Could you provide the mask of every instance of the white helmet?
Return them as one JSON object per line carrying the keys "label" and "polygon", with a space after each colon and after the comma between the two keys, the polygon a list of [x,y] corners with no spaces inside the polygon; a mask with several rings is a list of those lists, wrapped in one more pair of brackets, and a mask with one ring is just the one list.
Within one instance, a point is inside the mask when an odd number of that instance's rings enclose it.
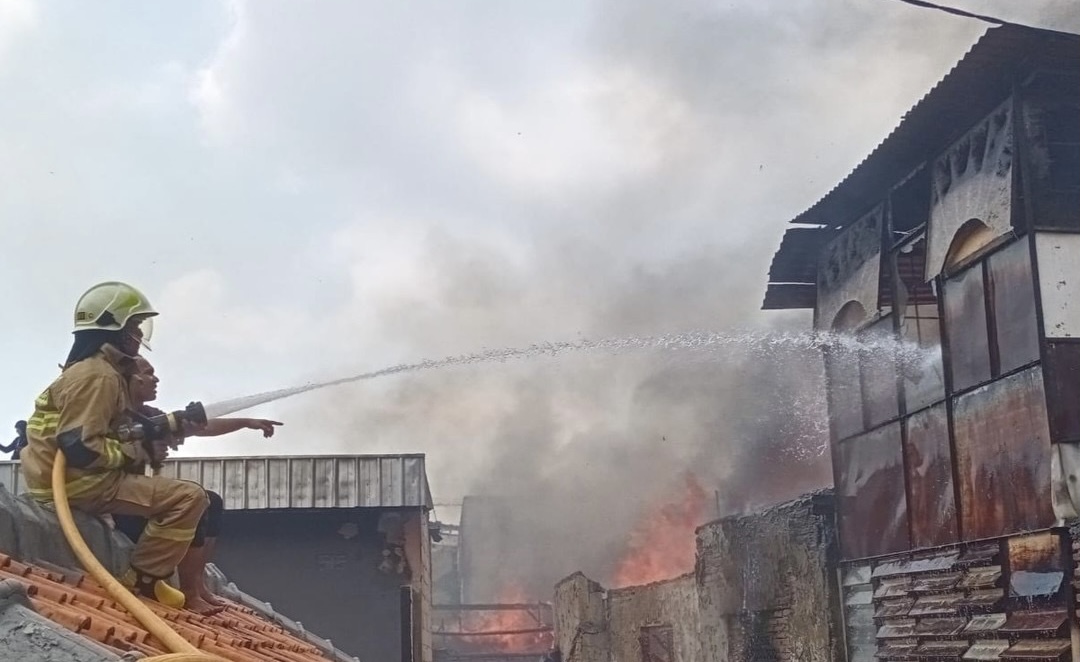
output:
{"label": "white helmet", "polygon": [[106,330],[121,331],[132,317],[140,317],[145,320],[142,325],[143,340],[148,342],[152,331],[152,324],[149,318],[158,314],[153,308],[146,297],[137,289],[127,284],[119,282],[103,282],[92,287],[81,296],[76,306],[74,316],[74,333],[89,330]]}

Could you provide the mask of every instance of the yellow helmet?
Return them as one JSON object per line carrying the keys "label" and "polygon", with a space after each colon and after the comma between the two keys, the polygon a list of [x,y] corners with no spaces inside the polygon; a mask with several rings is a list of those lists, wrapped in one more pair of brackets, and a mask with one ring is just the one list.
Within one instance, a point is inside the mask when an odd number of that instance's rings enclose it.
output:
{"label": "yellow helmet", "polygon": [[[74,333],[89,330],[105,330],[120,331],[132,317],[150,318],[158,314],[153,308],[146,297],[137,289],[125,283],[109,281],[97,284],[85,292],[80,298],[76,306],[74,316]],[[151,328],[147,323],[144,333],[148,341]]]}

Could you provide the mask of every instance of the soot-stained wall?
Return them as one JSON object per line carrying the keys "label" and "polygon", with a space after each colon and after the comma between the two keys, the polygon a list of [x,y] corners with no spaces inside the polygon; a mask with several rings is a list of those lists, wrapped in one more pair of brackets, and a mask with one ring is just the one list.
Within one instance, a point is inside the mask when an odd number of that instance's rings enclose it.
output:
{"label": "soot-stained wall", "polygon": [[[555,591],[556,640],[566,662],[631,662],[661,660],[681,662],[835,662],[843,659],[837,579],[837,555],[833,493],[821,492],[752,514],[727,518],[702,526],[698,531],[695,573],[649,585],[607,590],[578,572],[561,581]],[[643,655],[642,640],[665,650],[663,655]]]}
{"label": "soot-stained wall", "polygon": [[[325,511],[226,512],[214,562],[239,586],[257,587],[256,597],[272,604],[277,609],[334,642],[335,646],[365,660],[401,661],[401,586],[411,584],[411,577],[397,574],[398,565],[380,570],[387,537],[386,518],[379,519],[387,511],[358,509]],[[419,512],[402,511],[406,521],[418,522]],[[413,575],[422,571],[422,560],[409,569]]]}
{"label": "soot-stained wall", "polygon": [[697,586],[703,662],[752,662],[769,661],[829,662],[842,659],[842,646],[839,641],[839,603],[835,577],[837,558],[833,493],[822,492],[749,515],[727,518],[702,526],[698,532]]}

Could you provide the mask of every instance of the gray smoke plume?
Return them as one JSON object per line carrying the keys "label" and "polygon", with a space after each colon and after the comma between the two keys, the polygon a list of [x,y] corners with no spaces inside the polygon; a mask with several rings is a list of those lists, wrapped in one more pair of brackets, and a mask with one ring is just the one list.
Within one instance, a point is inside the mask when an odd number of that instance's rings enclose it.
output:
{"label": "gray smoke plume", "polygon": [[[567,189],[511,201],[508,221],[533,228],[526,251],[511,256],[431,229],[424,256],[433,288],[423,300],[403,298],[375,304],[380,331],[418,359],[552,340],[677,332],[689,329],[808,329],[807,315],[759,315],[768,261],[788,220],[830,189],[890,131],[905,111],[946,73],[988,26],[884,1],[710,3],[613,0],[595,3],[587,50],[593,63],[612,74],[595,105],[621,140],[635,145],[643,165],[591,190]],[[509,505],[484,526],[514,544],[509,555],[493,540],[471,541],[485,569],[469,599],[492,602],[508,584],[521,585],[532,598],[548,599],[554,581],[578,569],[602,580],[609,577],[642,515],[671,495],[689,469],[707,490],[718,490],[720,512],[732,512],[795,496],[831,482],[820,356],[803,348],[762,348],[737,343],[703,357],[690,351],[609,357],[593,354],[502,365],[454,368],[326,391],[287,419],[334,435],[342,452],[424,452],[438,502],[485,494]],[[1071,2],[968,3],[971,9],[1061,27]]]}

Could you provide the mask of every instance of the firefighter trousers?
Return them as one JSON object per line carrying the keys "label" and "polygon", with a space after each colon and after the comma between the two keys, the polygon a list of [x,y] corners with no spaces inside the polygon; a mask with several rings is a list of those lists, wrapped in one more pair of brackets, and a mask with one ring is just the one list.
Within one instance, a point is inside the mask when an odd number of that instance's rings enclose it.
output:
{"label": "firefighter trousers", "polygon": [[208,505],[208,496],[198,483],[168,478],[129,474],[119,474],[117,480],[107,481],[100,489],[71,500],[72,507],[95,514],[137,515],[148,519],[146,527],[136,543],[131,559],[131,566],[144,574],[160,578],[168,578],[186,553],[193,538],[200,519]]}

